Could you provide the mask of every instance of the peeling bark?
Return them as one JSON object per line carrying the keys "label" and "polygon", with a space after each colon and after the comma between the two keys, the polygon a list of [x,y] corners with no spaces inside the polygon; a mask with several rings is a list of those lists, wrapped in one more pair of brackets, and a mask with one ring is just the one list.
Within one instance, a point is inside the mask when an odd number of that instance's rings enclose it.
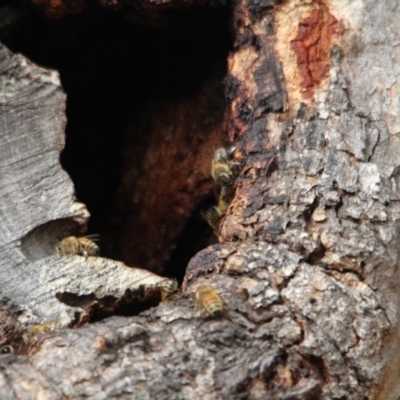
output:
{"label": "peeling bark", "polygon": [[[399,34],[396,30],[396,6],[364,0],[356,3],[349,1],[306,2],[293,0],[275,6],[236,2],[234,8],[235,47],[230,57],[226,93],[231,102],[229,136],[236,141],[241,168],[236,183],[236,195],[220,228],[219,243],[201,251],[189,263],[181,292],[174,295],[170,304],[148,310],[133,318],[115,317],[77,329],[41,336],[28,357],[9,355],[0,356],[0,392],[2,398],[40,398],[237,399],[397,399],[400,395],[397,360],[398,334],[398,262],[399,220],[398,169],[400,159],[398,147],[397,52]],[[62,130],[63,96],[53,75],[2,49],[1,63],[2,89],[3,162],[0,168],[7,172],[12,164],[26,175],[1,174],[1,187],[7,200],[2,211],[0,271],[3,275],[34,266],[44,266],[50,259],[60,273],[71,263],[82,269],[80,258],[65,259],[54,257],[34,260],[46,252],[46,244],[61,231],[77,229],[86,222],[87,212],[73,200],[72,186],[58,164],[57,144]],[[310,84],[305,83],[303,60],[292,50],[306,24],[323,14],[321,29],[315,33],[317,39],[326,32],[322,28],[334,19],[344,28],[326,40],[318,56],[323,65]],[[192,295],[200,285],[212,285],[226,303],[227,315],[220,319],[198,319],[193,310]],[[38,102],[25,104],[23,94],[29,94],[47,106],[44,115],[37,119]],[[41,136],[31,145],[27,131]],[[29,195],[38,191],[47,195],[43,200]],[[35,233],[42,226],[52,226],[49,232]],[[29,175],[29,165],[37,165],[34,176]],[[10,83],[11,68],[18,76]],[[93,265],[108,261],[93,259]],[[59,219],[61,224],[45,225]]]}

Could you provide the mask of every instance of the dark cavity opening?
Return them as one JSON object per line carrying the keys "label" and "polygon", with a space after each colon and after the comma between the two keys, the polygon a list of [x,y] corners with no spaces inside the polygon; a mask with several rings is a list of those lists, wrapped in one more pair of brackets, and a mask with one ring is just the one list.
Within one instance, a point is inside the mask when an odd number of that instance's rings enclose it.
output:
{"label": "dark cavity opening", "polygon": [[84,314],[77,312],[75,316],[75,320],[71,323],[70,327],[78,327],[87,322],[96,322],[113,315],[130,316],[135,316],[148,309],[157,306],[161,299],[160,287],[148,288],[140,287],[135,290],[127,289],[124,295],[120,297],[106,296],[98,299],[94,294],[80,296],[73,293],[65,292],[56,293],[56,298],[63,303],[72,307],[79,307],[85,310]]}
{"label": "dark cavity opening", "polygon": [[127,7],[117,11],[104,10],[95,5],[76,15],[61,20],[50,20],[36,10],[28,8],[23,1],[7,2],[8,7],[23,10],[19,18],[0,31],[1,40],[14,52],[20,52],[37,64],[59,71],[63,87],[67,94],[67,111],[66,146],[61,155],[61,163],[74,182],[78,201],[85,203],[91,214],[88,232],[101,234],[101,255],[122,261],[129,265],[143,268],[181,280],[190,257],[207,244],[212,231],[200,217],[199,210],[209,200],[212,184],[209,174],[209,165],[214,149],[227,143],[228,106],[225,101],[223,82],[226,72],[228,55],[231,48],[231,36],[229,30],[229,6],[207,6],[159,11],[137,10]]}

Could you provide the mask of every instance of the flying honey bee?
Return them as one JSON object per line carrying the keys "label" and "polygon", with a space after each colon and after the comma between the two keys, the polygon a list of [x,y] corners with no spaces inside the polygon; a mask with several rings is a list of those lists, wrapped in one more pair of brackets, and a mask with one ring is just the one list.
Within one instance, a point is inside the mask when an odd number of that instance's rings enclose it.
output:
{"label": "flying honey bee", "polygon": [[51,321],[46,323],[33,325],[29,327],[23,332],[22,337],[23,340],[25,344],[29,344],[33,338],[41,334],[48,333],[52,332],[60,328],[60,324],[56,321]]}
{"label": "flying honey bee", "polygon": [[0,347],[0,354],[13,354],[14,352],[14,348],[10,345],[5,345]]}
{"label": "flying honey bee", "polygon": [[82,255],[86,258],[89,256],[98,256],[100,249],[94,241],[98,241],[98,234],[89,235],[80,237],[70,236],[65,238],[57,243],[55,247],[56,253],[58,255]]}
{"label": "flying honey bee", "polygon": [[178,283],[176,279],[167,279],[161,282],[161,305],[165,305],[169,303],[170,301],[171,296],[178,290]]}
{"label": "flying honey bee", "polygon": [[216,293],[212,287],[208,286],[201,286],[196,290],[195,295],[195,312],[199,313],[201,317],[202,316],[209,316],[217,318],[222,316],[224,311],[224,304],[222,298]]}
{"label": "flying honey bee", "polygon": [[220,148],[215,150],[213,158],[211,164],[211,174],[215,182],[222,187],[225,186],[231,186],[234,181],[234,176],[231,167],[232,163],[229,159],[232,155],[235,150],[235,146],[230,148]]}

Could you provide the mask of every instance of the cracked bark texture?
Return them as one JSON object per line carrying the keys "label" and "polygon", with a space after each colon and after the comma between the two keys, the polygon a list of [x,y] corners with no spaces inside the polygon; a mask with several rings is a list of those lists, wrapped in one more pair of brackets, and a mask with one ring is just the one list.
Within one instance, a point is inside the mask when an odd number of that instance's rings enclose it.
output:
{"label": "cracked bark texture", "polygon": [[[0,357],[0,392],[3,399],[119,398],[124,399],[397,399],[400,395],[397,354],[399,341],[398,252],[399,216],[398,173],[400,164],[398,102],[399,32],[396,28],[397,4],[331,0],[324,3],[292,0],[273,7],[272,3],[235,2],[233,13],[236,46],[230,57],[227,95],[232,104],[229,135],[237,144],[241,168],[236,184],[236,196],[220,229],[220,243],[197,253],[188,266],[182,290],[169,305],[150,309],[132,318],[113,317],[103,321],[41,338],[29,357],[10,355]],[[25,199],[35,187],[8,177],[11,198],[5,205],[2,229],[2,256],[12,270],[23,255],[18,242],[21,238],[20,192],[26,189]],[[193,312],[192,293],[203,284],[212,285],[225,301],[227,314],[221,319],[200,319]],[[48,197],[45,207],[23,221],[26,232],[52,219],[80,215],[76,212],[66,215],[65,209],[76,203],[65,197]],[[13,102],[3,97],[3,124],[9,131],[11,123],[4,107],[15,110],[22,95]],[[8,151],[26,156],[25,141],[3,145]],[[55,149],[53,155],[54,175],[69,189],[68,182],[58,165]],[[43,122],[27,115],[25,119],[31,133],[32,124]],[[49,102],[54,107],[63,102],[61,92],[56,90],[60,97]],[[34,113],[38,106],[28,104],[23,112]],[[17,57],[23,68],[36,69]],[[324,30],[320,25],[328,22],[335,28]],[[26,78],[20,75],[12,84],[17,85]],[[315,38],[328,32],[322,44]],[[39,125],[37,131],[50,132]],[[52,136],[43,134],[43,142]],[[37,85],[41,77],[31,83]]]}

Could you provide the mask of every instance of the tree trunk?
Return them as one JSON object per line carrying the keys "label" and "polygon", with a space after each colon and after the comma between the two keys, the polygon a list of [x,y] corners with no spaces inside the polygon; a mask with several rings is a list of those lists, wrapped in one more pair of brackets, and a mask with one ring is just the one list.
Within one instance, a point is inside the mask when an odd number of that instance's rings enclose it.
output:
{"label": "tree trunk", "polygon": [[[398,241],[400,213],[398,187],[400,151],[398,138],[397,62],[400,31],[395,29],[397,5],[366,0],[356,2],[337,0],[312,2],[289,0],[281,3],[237,1],[232,5],[234,46],[228,61],[226,93],[231,105],[228,135],[237,148],[235,162],[239,162],[235,197],[219,229],[219,243],[202,250],[190,260],[181,290],[169,304],[152,308],[130,318],[114,317],[76,329],[38,336],[24,355],[0,356],[1,399],[127,398],[154,399],[398,399],[400,395],[397,360],[398,326]],[[43,70],[2,48],[0,56],[1,97],[1,182],[2,214],[0,274],[4,317],[2,343],[11,335],[19,337],[30,312],[40,322],[67,315],[68,324],[81,325],[74,319],[76,311],[93,313],[93,307],[111,315],[121,302],[140,309],[140,303],[156,301],[162,278],[138,269],[129,272],[124,264],[101,258],[63,257],[51,255],[57,238],[83,230],[88,216],[84,206],[74,201],[72,184],[58,162],[64,124],[64,97],[55,72]],[[192,295],[200,285],[211,285],[225,302],[223,318],[201,318],[194,312]],[[105,301],[112,296],[111,306]]]}

